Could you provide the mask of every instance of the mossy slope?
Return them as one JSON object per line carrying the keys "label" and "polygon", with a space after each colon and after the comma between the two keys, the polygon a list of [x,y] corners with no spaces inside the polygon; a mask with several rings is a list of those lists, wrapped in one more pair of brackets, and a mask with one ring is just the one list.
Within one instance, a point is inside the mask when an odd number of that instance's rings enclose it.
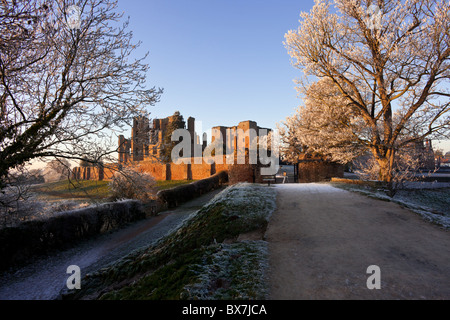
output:
{"label": "mossy slope", "polygon": [[238,235],[266,228],[269,218],[275,207],[275,191],[271,188],[259,185],[239,184],[228,188],[219,194],[208,204],[200,210],[182,226],[149,248],[133,253],[111,266],[82,279],[82,290],[64,295],[65,298],[82,299],[156,299],[161,300],[176,299],[260,299],[265,297],[264,273],[267,255],[266,243],[260,240],[237,242]]}

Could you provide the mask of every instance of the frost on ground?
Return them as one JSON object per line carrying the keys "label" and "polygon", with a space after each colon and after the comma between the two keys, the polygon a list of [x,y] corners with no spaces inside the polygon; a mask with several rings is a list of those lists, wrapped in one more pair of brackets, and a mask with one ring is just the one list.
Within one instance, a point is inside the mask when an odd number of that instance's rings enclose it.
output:
{"label": "frost on ground", "polygon": [[225,204],[226,209],[223,213],[229,216],[237,215],[243,218],[248,219],[256,217],[261,217],[268,221],[270,218],[276,207],[276,195],[273,190],[263,185],[244,183],[239,183],[226,189],[222,192],[214,197],[203,209],[208,210],[219,204]]}
{"label": "frost on ground", "polygon": [[361,185],[335,183],[332,185],[343,189],[360,193],[368,196],[387,201],[391,201],[409,209],[418,214],[424,219],[440,226],[446,229],[450,229],[450,184],[446,183],[411,182],[404,188],[398,190],[393,198],[387,196],[383,190]]}
{"label": "frost on ground", "polygon": [[192,270],[197,276],[197,282],[185,286],[180,296],[181,299],[196,300],[228,300],[232,299],[247,300],[262,300],[268,298],[267,278],[266,280],[268,265],[268,247],[266,241],[258,240],[260,241],[246,241],[229,244],[220,244],[211,246],[206,250],[201,264],[192,266]]}
{"label": "frost on ground", "polygon": [[[207,248],[203,256],[201,264],[194,265],[191,270],[197,275],[197,282],[186,285],[180,296],[183,299],[217,300],[222,299],[266,299],[268,295],[266,273],[268,266],[268,251],[267,242],[262,240],[215,244]],[[263,219],[268,222],[276,207],[276,194],[272,189],[265,186],[245,183],[241,183],[226,189],[209,203],[204,210],[212,210],[215,206],[226,204],[225,209],[222,213],[230,217],[237,217],[244,221],[251,221],[255,219]]]}
{"label": "frost on ground", "polygon": [[169,234],[159,240],[156,244],[132,253],[114,264],[86,277],[82,289],[73,295],[63,296],[68,299],[107,299],[116,300],[120,299],[131,300],[150,299],[154,300],[183,299],[264,299],[267,294],[266,270],[268,263],[267,243],[262,239],[269,220],[276,207],[276,189],[261,185],[241,183],[227,188],[216,196],[205,206],[193,214]]}

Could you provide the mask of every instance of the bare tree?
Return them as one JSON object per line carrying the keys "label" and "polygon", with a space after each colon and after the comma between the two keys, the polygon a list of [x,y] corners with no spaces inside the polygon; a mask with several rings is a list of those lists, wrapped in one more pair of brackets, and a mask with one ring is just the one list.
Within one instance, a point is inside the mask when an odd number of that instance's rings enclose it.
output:
{"label": "bare tree", "polygon": [[[334,9],[328,0],[318,0],[310,13],[302,13],[299,28],[286,34],[286,46],[295,66],[304,71],[304,78],[297,82],[303,93],[309,90],[312,82],[325,78],[338,91],[341,101],[340,107],[350,114],[353,123],[350,127],[352,133],[363,133],[363,143],[359,134],[354,136],[358,142],[365,144],[379,166],[380,179],[390,184],[392,183],[396,152],[403,146],[425,138],[447,134],[450,124],[449,112],[450,105],[449,101],[450,93],[447,86],[450,76],[449,62],[450,48],[450,19],[448,2],[435,0],[395,1],[369,1],[335,0]],[[361,124],[364,123],[364,130],[360,132]]]}
{"label": "bare tree", "polygon": [[136,59],[134,53],[141,43],[132,43],[132,33],[127,31],[128,21],[122,21],[122,14],[117,14],[117,1],[102,0],[44,1],[17,0],[0,2],[1,9],[0,18],[0,154],[0,183],[10,170],[35,158],[50,157],[97,162],[106,161],[114,155],[117,150],[115,135],[129,120],[138,115],[147,114],[146,107],[154,105],[158,100],[162,90],[145,86],[148,67],[144,62],[145,57]]}
{"label": "bare tree", "polygon": [[46,167],[60,174],[67,175],[69,174],[71,165],[66,159],[56,159],[49,162]]}

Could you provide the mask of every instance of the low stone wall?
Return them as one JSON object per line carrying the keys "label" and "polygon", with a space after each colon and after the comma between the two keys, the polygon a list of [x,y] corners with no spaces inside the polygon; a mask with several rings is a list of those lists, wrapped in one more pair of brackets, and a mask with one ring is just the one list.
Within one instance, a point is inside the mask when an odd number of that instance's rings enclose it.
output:
{"label": "low stone wall", "polygon": [[9,267],[25,263],[32,257],[46,254],[56,249],[63,249],[69,247],[78,241],[119,228],[129,223],[145,218],[145,214],[139,201],[131,200],[126,201],[102,204],[96,207],[92,207],[65,212],[56,216],[43,220],[34,220],[23,223],[16,227],[0,229],[0,270],[5,270]]}
{"label": "low stone wall", "polygon": [[[229,167],[224,156],[223,164],[208,163],[203,159],[197,160],[194,158],[191,159],[191,164],[173,164],[175,163],[166,164],[154,161],[141,161],[137,163],[139,170],[151,174],[156,180],[163,181],[170,180],[174,181],[189,180],[199,180],[211,177],[214,174],[221,171],[227,171]],[[71,178],[78,180],[110,180],[118,169],[113,166],[111,168],[105,167],[77,167],[73,168]]]}
{"label": "low stone wall", "polygon": [[353,179],[337,178],[333,178],[332,177],[331,182],[337,182],[350,184],[365,185],[373,187],[382,187],[384,183],[382,181],[366,180]]}

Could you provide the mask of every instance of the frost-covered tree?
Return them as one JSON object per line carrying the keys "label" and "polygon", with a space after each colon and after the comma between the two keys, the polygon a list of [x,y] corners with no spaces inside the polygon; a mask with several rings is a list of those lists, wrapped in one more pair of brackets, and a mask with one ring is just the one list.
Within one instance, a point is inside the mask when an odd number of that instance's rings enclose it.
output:
{"label": "frost-covered tree", "polygon": [[[356,152],[360,145],[367,147],[378,165],[380,180],[392,183],[396,152],[404,146],[428,137],[448,135],[449,125],[450,92],[448,88],[450,76],[449,62],[450,48],[450,7],[448,1],[429,0],[385,1],[334,0],[334,4],[326,0],[317,0],[310,13],[302,13],[298,30],[287,32],[285,44],[292,59],[293,65],[303,71],[304,77],[297,82],[302,93],[316,91],[325,86],[323,98],[313,101],[306,100],[304,109],[299,110],[300,118],[308,116],[314,128],[324,126],[318,137],[327,137],[329,146],[335,148],[331,154],[338,154],[340,141],[354,146]],[[320,149],[320,141],[309,140],[307,143]],[[333,135],[333,128],[340,123],[347,123],[339,130]],[[336,102],[330,93],[337,92]],[[294,116],[289,122],[297,121]],[[321,100],[327,100],[321,105]]]}
{"label": "frost-covered tree", "polygon": [[71,165],[66,159],[55,159],[47,163],[46,168],[47,168],[54,171],[59,174],[62,174],[67,176],[69,174]]}
{"label": "frost-covered tree", "polygon": [[294,163],[300,154],[306,153],[317,154],[326,157],[333,161],[340,162],[344,164],[349,162],[366,151],[368,138],[364,123],[358,118],[357,111],[347,106],[348,102],[335,87],[330,79],[324,78],[315,83],[311,84],[304,93],[304,105],[299,107],[295,113],[279,125],[279,128],[283,142],[283,152],[284,158]]}
{"label": "frost-covered tree", "polygon": [[109,185],[111,192],[111,196],[113,200],[126,199],[137,199],[145,202],[153,198],[157,191],[155,178],[151,175],[138,169],[136,166],[129,166],[115,173],[110,182]]}
{"label": "frost-covered tree", "polygon": [[122,21],[122,14],[117,13],[117,1],[107,0],[23,0],[9,1],[0,1],[0,184],[9,171],[34,159],[45,157],[79,160],[88,159],[92,163],[109,158],[117,149],[115,134],[124,125],[135,116],[147,113],[146,108],[158,101],[161,90],[145,86],[148,67],[143,58],[133,56],[140,43],[133,43],[132,33],[127,30],[128,21]]}

